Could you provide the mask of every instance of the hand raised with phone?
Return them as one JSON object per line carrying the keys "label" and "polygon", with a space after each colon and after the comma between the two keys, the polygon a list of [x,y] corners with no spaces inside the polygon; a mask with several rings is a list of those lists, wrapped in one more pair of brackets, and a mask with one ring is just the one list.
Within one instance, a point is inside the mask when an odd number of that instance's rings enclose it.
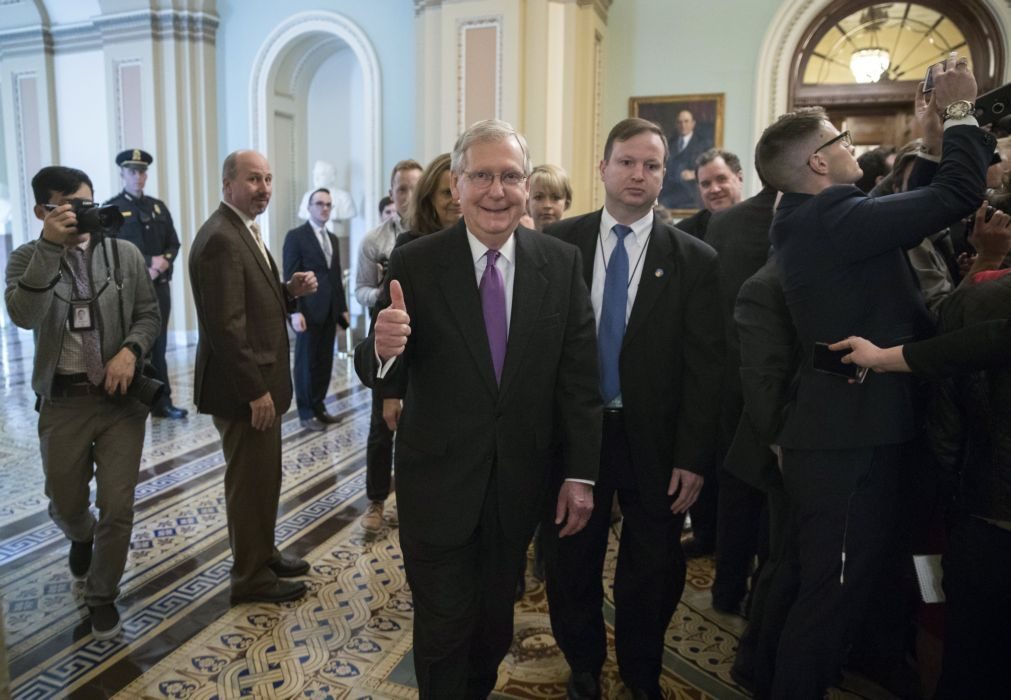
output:
{"label": "hand raised with phone", "polygon": [[959,100],[974,101],[977,95],[977,84],[974,76],[969,68],[967,57],[959,57],[956,51],[952,51],[948,58],[939,63],[932,65],[928,72],[928,78],[923,85],[923,91],[929,95],[928,101],[939,113],[943,112],[947,106]]}

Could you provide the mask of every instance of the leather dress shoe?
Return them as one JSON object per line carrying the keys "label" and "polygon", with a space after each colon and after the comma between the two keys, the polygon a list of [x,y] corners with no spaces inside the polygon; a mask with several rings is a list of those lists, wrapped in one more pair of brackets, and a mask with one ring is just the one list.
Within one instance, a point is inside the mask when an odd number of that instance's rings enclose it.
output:
{"label": "leather dress shoe", "polygon": [[335,415],[327,413],[324,409],[320,409],[315,412],[315,418],[322,423],[327,424],[334,424],[338,423],[342,420]]}
{"label": "leather dress shoe", "polygon": [[326,430],[326,425],[315,417],[312,418],[300,420],[300,424],[303,429],[315,432],[321,432]]}
{"label": "leather dress shoe", "polygon": [[573,671],[570,675],[566,688],[567,696],[568,700],[599,700],[601,696],[598,678],[596,675],[585,671],[581,672]]}
{"label": "leather dress shoe", "polygon": [[298,599],[304,596],[307,591],[305,584],[299,581],[291,581],[279,580],[267,588],[240,594],[232,592],[230,599],[233,605],[249,602],[279,603]]}
{"label": "leather dress shoe", "polygon": [[287,554],[281,554],[280,557],[271,561],[267,566],[280,578],[290,578],[300,576],[308,573],[310,566],[308,562],[295,556]]}
{"label": "leather dress shoe", "polygon": [[151,415],[155,417],[172,419],[176,420],[184,418],[188,415],[188,411],[170,404],[166,406],[159,406],[152,409]]}

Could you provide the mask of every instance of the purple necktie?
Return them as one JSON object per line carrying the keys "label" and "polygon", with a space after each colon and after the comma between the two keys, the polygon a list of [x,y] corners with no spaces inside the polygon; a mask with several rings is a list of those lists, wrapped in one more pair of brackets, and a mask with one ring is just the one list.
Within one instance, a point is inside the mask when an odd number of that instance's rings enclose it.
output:
{"label": "purple necktie", "polygon": [[507,344],[507,331],[505,289],[501,273],[495,265],[500,253],[496,250],[487,250],[486,255],[486,266],[479,285],[484,320],[497,383],[501,381],[501,376]]}

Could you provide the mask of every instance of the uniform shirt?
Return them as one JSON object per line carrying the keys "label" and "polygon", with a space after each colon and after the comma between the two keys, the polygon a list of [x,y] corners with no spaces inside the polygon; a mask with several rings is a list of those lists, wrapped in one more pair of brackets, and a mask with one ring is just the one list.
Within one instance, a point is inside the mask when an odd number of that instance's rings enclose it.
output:
{"label": "uniform shirt", "polygon": [[135,197],[124,190],[105,204],[117,206],[123,215],[125,223],[115,237],[135,244],[143,255],[146,264],[150,269],[152,256],[162,255],[170,262],[169,268],[152,281],[156,284],[165,283],[171,280],[172,266],[180,248],[180,244],[171,215],[162,200],[144,195]]}

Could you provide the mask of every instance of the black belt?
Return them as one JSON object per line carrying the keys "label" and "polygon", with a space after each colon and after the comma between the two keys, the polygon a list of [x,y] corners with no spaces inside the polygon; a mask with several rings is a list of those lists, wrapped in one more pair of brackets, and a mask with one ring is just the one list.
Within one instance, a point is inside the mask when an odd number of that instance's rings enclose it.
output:
{"label": "black belt", "polygon": [[86,373],[78,373],[76,374],[56,374],[53,379],[51,394],[54,398],[67,397],[75,397],[91,395],[104,395],[103,389],[92,384],[89,380]]}

